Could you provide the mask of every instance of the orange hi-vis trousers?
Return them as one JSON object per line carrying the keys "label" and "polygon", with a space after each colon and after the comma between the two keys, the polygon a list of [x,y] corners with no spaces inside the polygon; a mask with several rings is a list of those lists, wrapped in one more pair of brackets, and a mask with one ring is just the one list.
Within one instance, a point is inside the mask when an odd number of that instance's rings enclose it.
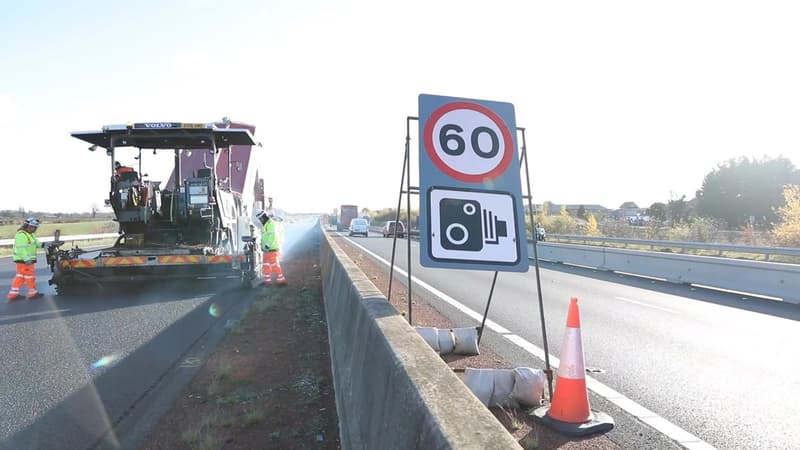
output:
{"label": "orange hi-vis trousers", "polygon": [[12,282],[11,288],[8,294],[8,299],[13,299],[20,296],[20,290],[24,283],[26,284],[28,289],[27,296],[29,298],[36,296],[38,292],[36,288],[35,271],[35,264],[16,263],[16,274]]}
{"label": "orange hi-vis trousers", "polygon": [[279,258],[279,251],[268,251],[263,253],[263,272],[264,282],[268,284],[272,284],[272,275],[275,275],[275,281],[279,284],[285,284],[286,281],[281,268]]}

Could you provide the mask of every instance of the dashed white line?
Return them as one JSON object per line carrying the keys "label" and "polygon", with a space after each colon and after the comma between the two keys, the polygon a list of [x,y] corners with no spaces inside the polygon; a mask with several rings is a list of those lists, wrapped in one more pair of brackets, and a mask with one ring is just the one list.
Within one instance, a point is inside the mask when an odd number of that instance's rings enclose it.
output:
{"label": "dashed white line", "polygon": [[624,297],[616,296],[615,299],[639,305],[660,310],[663,311],[674,314],[680,314],[679,312],[671,309],[665,308],[642,302],[630,299]]}
{"label": "dashed white line", "polygon": [[[715,448],[698,437],[674,424],[595,379],[586,375],[587,388],[649,425],[659,432],[672,439],[685,448],[692,450],[710,450]],[[544,360],[544,350],[487,318],[486,326],[511,342],[540,360]],[[480,323],[483,316],[444,293],[414,276],[410,276],[413,282]],[[349,238],[342,236],[349,242],[389,268],[391,263]],[[560,360],[550,354],[550,363],[556,369],[559,364]],[[394,269],[403,276],[408,277],[408,272],[395,265]],[[617,297],[619,299],[640,303],[631,300]],[[642,304],[646,306],[653,307],[652,305]],[[660,310],[664,308],[654,307]],[[678,312],[666,310],[673,313]]]}

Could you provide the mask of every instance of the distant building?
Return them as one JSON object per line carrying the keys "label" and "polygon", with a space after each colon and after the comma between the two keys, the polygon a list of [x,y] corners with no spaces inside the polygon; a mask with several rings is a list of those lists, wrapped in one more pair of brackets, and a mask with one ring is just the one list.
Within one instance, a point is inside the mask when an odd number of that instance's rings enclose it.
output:
{"label": "distant building", "polygon": [[616,219],[627,221],[629,224],[639,226],[643,225],[651,219],[646,214],[647,208],[641,208],[634,202],[629,201],[623,203],[613,214]]}

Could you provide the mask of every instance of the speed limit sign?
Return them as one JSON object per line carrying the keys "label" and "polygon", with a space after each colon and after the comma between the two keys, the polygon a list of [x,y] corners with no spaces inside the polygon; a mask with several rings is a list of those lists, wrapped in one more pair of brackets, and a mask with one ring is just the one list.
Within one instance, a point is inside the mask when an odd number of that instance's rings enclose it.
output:
{"label": "speed limit sign", "polygon": [[527,248],[519,169],[514,108],[511,103],[428,95],[419,95],[420,187],[421,202],[419,227],[422,265],[428,267],[458,268],[522,272],[528,269]]}
{"label": "speed limit sign", "polygon": [[482,182],[497,178],[507,170],[514,153],[514,140],[504,120],[491,109],[479,103],[456,101],[441,106],[432,113],[426,122],[423,133],[425,147],[428,157],[442,172],[455,179],[465,182]]}

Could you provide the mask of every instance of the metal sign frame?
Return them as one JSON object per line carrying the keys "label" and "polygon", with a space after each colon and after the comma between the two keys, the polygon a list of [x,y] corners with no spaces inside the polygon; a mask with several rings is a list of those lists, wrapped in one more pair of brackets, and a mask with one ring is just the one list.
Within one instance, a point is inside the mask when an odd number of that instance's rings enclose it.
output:
{"label": "metal sign frame", "polygon": [[[533,244],[533,257],[541,328],[545,358],[545,373],[548,383],[548,389],[549,397],[552,398],[553,390],[553,373],[549,360],[549,351],[541,286],[540,271],[537,247],[538,243],[535,236],[535,222],[533,212],[532,197],[525,128],[521,127],[515,127],[515,131],[521,133],[521,143],[519,157],[519,170],[525,169],[526,194],[522,197],[527,200],[529,220],[531,224],[531,230],[530,239]],[[406,116],[406,129],[405,150],[395,221],[400,221],[400,211],[404,194],[406,198],[406,216],[409,220],[411,216],[411,194],[419,195],[419,186],[411,186],[410,155],[410,147],[411,137],[410,132],[411,122],[420,120],[415,116]],[[410,226],[410,220],[406,230],[407,252],[407,319],[409,324],[413,326],[412,313],[412,276]],[[494,271],[493,278],[481,324],[478,330],[478,344],[480,344],[498,276],[498,271]],[[387,299],[391,300],[393,282],[395,266],[397,242],[397,233],[394,233],[393,238]],[[527,228],[523,228],[525,237],[527,242]]]}

